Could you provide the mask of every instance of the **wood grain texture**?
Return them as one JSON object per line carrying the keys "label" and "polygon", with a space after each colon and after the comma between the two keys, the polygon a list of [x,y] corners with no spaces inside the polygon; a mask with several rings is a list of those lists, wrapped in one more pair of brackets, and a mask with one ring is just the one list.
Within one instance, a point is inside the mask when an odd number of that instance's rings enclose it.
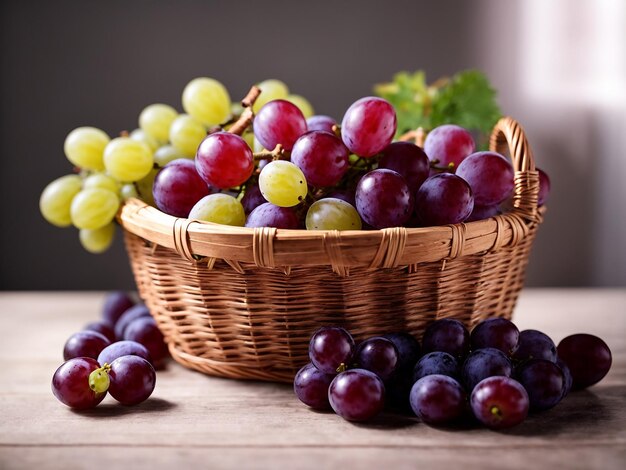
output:
{"label": "wood grain texture", "polygon": [[502,434],[478,428],[460,429],[434,429],[408,417],[384,416],[371,424],[353,425],[332,414],[311,412],[296,400],[289,385],[219,379],[189,371],[172,362],[157,378],[157,387],[151,399],[138,407],[122,407],[109,397],[95,410],[78,414],[59,404],[50,392],[50,380],[55,369],[62,363],[61,350],[67,337],[98,315],[102,293],[0,293],[0,371],[0,469],[57,468],[93,468],[94,457],[101,468],[174,468],[348,468],[450,468],[461,463],[465,468],[528,468],[530,458],[533,468],[623,468],[626,463],[626,290],[525,290],[521,295],[514,319],[520,327],[542,329],[557,341],[569,334],[584,331],[602,336],[613,350],[614,363],[610,373],[597,387],[574,393],[552,410],[529,418],[525,423]]}

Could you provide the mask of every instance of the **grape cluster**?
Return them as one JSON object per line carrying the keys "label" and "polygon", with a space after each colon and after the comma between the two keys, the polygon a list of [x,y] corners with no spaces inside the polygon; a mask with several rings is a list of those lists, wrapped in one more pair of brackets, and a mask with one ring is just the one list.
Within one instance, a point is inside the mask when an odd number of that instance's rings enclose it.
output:
{"label": "grape cluster", "polygon": [[163,368],[168,352],[161,333],[146,306],[142,304],[136,304],[125,292],[112,292],[106,297],[102,313],[102,320],[90,323],[83,330],[72,335],[66,342],[63,353],[65,362],[55,372],[52,381],[52,391],[61,402],[74,409],[84,409],[93,408],[103,400],[108,391],[116,400],[125,405],[134,405],[145,401],[153,392],[156,382],[156,370]]}
{"label": "grape cluster", "polygon": [[587,334],[577,334],[566,337],[556,346],[548,336],[537,330],[520,331],[511,321],[501,318],[492,318],[479,323],[470,333],[461,322],[453,319],[443,319],[432,322],[425,331],[420,345],[416,338],[404,332],[369,338],[357,345],[348,331],[338,326],[324,327],[313,334],[309,348],[310,362],[297,373],[294,380],[294,392],[303,403],[317,410],[331,409],[349,421],[365,421],[373,418],[385,408],[398,411],[411,411],[423,422],[430,425],[443,425],[474,418],[489,428],[504,429],[521,423],[530,412],[541,411],[554,407],[573,389],[581,389],[597,383],[608,373],[611,365],[611,351],[600,338]]}

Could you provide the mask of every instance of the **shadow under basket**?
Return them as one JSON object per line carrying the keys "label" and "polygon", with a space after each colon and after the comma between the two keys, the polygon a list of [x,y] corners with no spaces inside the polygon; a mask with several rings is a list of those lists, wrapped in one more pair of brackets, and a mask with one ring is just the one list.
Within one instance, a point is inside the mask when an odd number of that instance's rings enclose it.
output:
{"label": "shadow under basket", "polygon": [[544,211],[537,208],[538,178],[531,151],[521,126],[510,117],[498,121],[491,136],[490,149],[504,153],[508,148],[515,170],[515,188],[512,211],[480,221],[427,228],[395,228],[367,231],[316,231],[234,227],[172,217],[138,200],[126,201],[118,216],[138,289],[163,333],[175,360],[188,367],[208,374],[230,378],[290,382],[299,368],[308,362],[308,343],[313,332],[322,325],[344,325],[357,340],[394,331],[407,331],[419,338],[428,322],[441,318],[457,318],[469,327],[491,316],[510,318],[524,279],[531,246]]}

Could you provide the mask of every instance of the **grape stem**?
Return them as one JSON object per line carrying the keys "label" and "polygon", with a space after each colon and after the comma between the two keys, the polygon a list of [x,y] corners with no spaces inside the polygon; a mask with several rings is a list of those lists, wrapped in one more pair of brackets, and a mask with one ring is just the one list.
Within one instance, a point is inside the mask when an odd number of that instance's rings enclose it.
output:
{"label": "grape stem", "polygon": [[257,163],[260,160],[270,160],[274,161],[283,159],[284,160],[288,160],[289,156],[286,151],[281,144],[277,144],[273,151],[265,151],[254,153],[254,159]]}
{"label": "grape stem", "polygon": [[448,165],[444,166],[440,166],[436,165],[441,162],[440,161],[439,159],[434,159],[430,161],[430,168],[435,170],[444,171],[453,171],[455,167],[455,166],[454,162],[450,162]]}
{"label": "grape stem", "polygon": [[241,104],[244,108],[251,108],[262,91],[259,87],[255,86],[252,86],[246,96],[242,99]]}
{"label": "grape stem", "polygon": [[426,130],[422,127],[417,128],[417,129],[407,132],[399,137],[399,141],[408,141],[413,140],[416,145],[420,147],[424,147],[424,142],[427,134]]}

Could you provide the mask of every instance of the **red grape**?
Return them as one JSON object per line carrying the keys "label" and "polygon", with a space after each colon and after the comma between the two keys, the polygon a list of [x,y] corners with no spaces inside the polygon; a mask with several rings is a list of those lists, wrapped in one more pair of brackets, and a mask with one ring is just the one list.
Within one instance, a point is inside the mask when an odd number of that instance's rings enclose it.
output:
{"label": "red grape", "polygon": [[88,331],[94,331],[99,333],[106,337],[110,342],[114,342],[116,338],[115,339],[115,334],[113,329],[109,323],[105,321],[98,321],[94,322],[91,322],[84,326],[83,330]]}
{"label": "red grape", "polygon": [[333,133],[333,127],[337,124],[335,120],[331,117],[324,115],[315,115],[307,119],[307,128],[309,131],[318,130]]}
{"label": "red grape", "polygon": [[529,400],[527,392],[520,383],[508,377],[500,376],[493,376],[485,379],[476,385],[471,394],[470,401],[471,408],[475,417],[489,428],[496,429],[502,429],[514,426],[522,422],[528,416]]}
{"label": "red grape", "polygon": [[510,162],[501,155],[494,152],[477,152],[464,159],[458,167],[456,171],[456,175],[464,179],[468,183],[472,190],[475,204],[482,206],[498,204],[505,200],[513,193],[514,185],[514,170]]}
{"label": "red grape", "polygon": [[212,192],[205,182],[200,176],[196,170],[196,166],[193,161],[185,158],[181,158],[172,161],[165,165],[157,174],[153,186],[153,194],[156,206],[162,211],[170,215],[177,217],[187,217],[192,207],[202,198]]}
{"label": "red grape", "polygon": [[56,398],[64,404],[72,408],[79,409],[86,409],[93,408],[103,400],[107,392],[101,393],[94,392],[89,386],[89,377],[92,372],[100,367],[98,363],[95,359],[83,357],[79,357],[68,360],[55,371],[52,381],[52,391]]}
{"label": "red grape", "polygon": [[530,408],[534,410],[545,410],[551,408],[557,404],[563,396],[565,385],[565,379],[563,371],[558,365],[553,362],[542,359],[534,359],[521,365],[516,372],[516,379],[523,385],[529,396]]}
{"label": "red grape", "polygon": [[542,169],[537,168],[539,175],[539,185],[538,202],[538,206],[544,205],[548,198],[550,192],[551,186],[550,178]]}
{"label": "red grape", "polygon": [[378,229],[402,226],[407,222],[413,209],[413,198],[408,186],[402,176],[394,171],[386,169],[378,169],[365,174],[358,183],[355,197],[357,210],[359,214],[366,223]]}
{"label": "red grape", "polygon": [[482,206],[474,205],[473,209],[470,215],[466,220],[466,222],[470,222],[474,221],[483,220],[488,218],[493,217],[501,213],[500,207],[496,204],[494,205],[486,206]]}
{"label": "red grape", "polygon": [[152,363],[152,359],[147,348],[141,344],[135,341],[117,341],[104,349],[98,356],[98,363],[102,365],[106,364],[110,364],[116,359],[123,356],[132,355],[141,357]]}
{"label": "red grape", "polygon": [[382,156],[379,162],[379,168],[386,168],[397,172],[404,177],[411,192],[415,193],[426,179],[428,178],[430,169],[428,157],[420,147],[410,142],[400,142],[390,143],[382,152]]}
{"label": "red grape", "polygon": [[303,114],[297,106],[286,100],[279,99],[268,102],[261,108],[254,119],[253,127],[255,137],[265,149],[272,150],[280,143],[286,151],[291,151],[297,139],[307,131],[307,124]]}
{"label": "red grape", "polygon": [[124,339],[124,332],[127,326],[133,321],[138,318],[143,317],[150,317],[151,315],[149,310],[145,304],[137,304],[131,308],[126,311],[119,319],[115,327],[115,337],[119,340]]}
{"label": "red grape", "polygon": [[415,203],[415,210],[417,218],[421,225],[428,226],[451,224],[455,224],[466,220],[472,212],[474,200],[470,186],[461,178],[451,173],[442,173],[430,177],[423,183],[417,192]]}
{"label": "red grape", "polygon": [[507,356],[500,350],[493,348],[483,348],[472,351],[464,362],[462,369],[462,380],[467,390],[470,391],[481,381],[486,378],[496,376],[503,376],[510,377],[513,371],[513,367],[511,362]]}
{"label": "red grape", "polygon": [[329,388],[328,396],[331,406],[336,413],[345,419],[351,421],[364,421],[372,418],[383,410],[385,398],[385,388],[383,382],[378,376],[371,372],[363,369],[352,369],[341,373],[334,378]]}
{"label": "red grape", "polygon": [[155,368],[159,368],[163,366],[163,360],[169,355],[167,346],[164,340],[163,335],[157,325],[155,320],[151,317],[142,317],[134,320],[127,326],[124,332],[124,340],[135,341],[145,346],[149,353]]}
{"label": "red grape", "polygon": [[155,387],[156,381],[156,374],[154,369],[150,363],[141,357],[130,355],[116,358],[110,365],[111,367],[109,373],[110,384],[108,390],[112,397],[124,405],[136,405],[146,400],[152,393]]}
{"label": "red grape", "polygon": [[343,328],[339,327],[322,327],[314,333],[310,340],[309,349],[309,356],[314,366],[323,373],[332,374],[337,374],[339,366],[346,366],[350,364],[353,356],[355,345],[354,341],[350,333]]}
{"label": "red grape", "polygon": [[343,118],[341,128],[342,139],[347,148],[352,152],[362,157],[370,157],[380,152],[391,143],[397,127],[396,114],[392,105],[384,99],[373,97],[364,97],[353,103],[346,112]]}
{"label": "red grape", "polygon": [[199,145],[195,158],[195,166],[198,173],[207,185],[221,189],[225,189],[238,186],[245,182],[251,175],[254,169],[254,160],[252,151],[244,139],[238,135],[227,132],[216,132],[207,136]]}
{"label": "red grape", "polygon": [[354,355],[353,362],[360,368],[371,371],[383,380],[386,380],[392,377],[396,371],[399,361],[399,352],[393,343],[388,339],[381,337],[374,337],[366,340],[359,344]]}
{"label": "red grape", "polygon": [[96,359],[103,349],[111,344],[109,340],[103,335],[95,331],[82,331],[72,335],[65,344],[63,354],[65,360],[67,360],[78,357],[87,357]]}
{"label": "red grape", "polygon": [[558,356],[565,363],[569,369],[573,380],[573,389],[579,389],[586,388],[600,381],[609,372],[612,362],[612,354],[607,344],[601,339],[593,335],[587,334],[574,334],[563,339],[558,346]]}
{"label": "red grape", "polygon": [[115,325],[121,315],[128,309],[134,305],[134,301],[130,298],[126,292],[120,291],[115,291],[110,293],[106,296],[102,310],[102,316],[103,320],[113,326]]}
{"label": "red grape", "polygon": [[309,131],[303,135],[296,141],[291,154],[291,161],[301,169],[306,178],[308,184],[318,187],[334,186],[339,182],[349,168],[349,151],[338,137],[325,131]]}
{"label": "red grape", "polygon": [[466,392],[456,380],[446,375],[428,375],[418,380],[413,386],[410,393],[410,404],[413,411],[424,423],[435,425],[447,424],[456,420],[461,417],[465,409],[466,398]]}
{"label": "red grape", "polygon": [[424,150],[430,160],[439,160],[439,166],[446,167],[451,163],[456,167],[468,156],[475,151],[475,143],[470,133],[462,127],[455,125],[447,124],[434,128],[427,136],[424,143]]}
{"label": "red grape", "polygon": [[470,340],[469,333],[463,324],[458,320],[446,318],[434,321],[425,330],[422,343],[423,351],[425,353],[436,351],[441,351],[446,352],[456,357],[463,357],[469,352]]}
{"label": "red grape", "polygon": [[489,348],[495,348],[510,356],[515,352],[518,346],[520,333],[517,327],[510,321],[504,318],[492,318],[481,322],[475,326],[471,332],[470,338],[472,349]]}
{"label": "red grape", "polygon": [[512,357],[518,361],[523,361],[531,359],[545,359],[554,362],[556,361],[557,353],[555,343],[546,335],[539,331],[530,329],[520,332],[518,348],[514,353]]}
{"label": "red grape", "polygon": [[459,366],[457,360],[451,355],[445,352],[440,351],[436,351],[425,354],[418,360],[414,368],[412,377],[414,382],[426,376],[435,374],[440,375],[445,375],[453,378],[458,379],[459,375]]}
{"label": "red grape", "polygon": [[257,207],[266,202],[265,198],[263,196],[257,183],[246,185],[245,193],[241,200],[241,203],[244,208],[245,214],[249,214]]}
{"label": "red grape", "polygon": [[272,227],[284,229],[298,229],[300,226],[300,222],[296,213],[291,207],[280,207],[268,202],[265,202],[254,209],[248,216],[245,226],[248,227]]}
{"label": "red grape", "polygon": [[335,376],[332,374],[326,374],[318,370],[313,364],[309,363],[300,369],[294,379],[294,391],[298,398],[305,404],[315,409],[322,410],[329,409],[330,405],[328,397],[328,391],[331,383]]}

